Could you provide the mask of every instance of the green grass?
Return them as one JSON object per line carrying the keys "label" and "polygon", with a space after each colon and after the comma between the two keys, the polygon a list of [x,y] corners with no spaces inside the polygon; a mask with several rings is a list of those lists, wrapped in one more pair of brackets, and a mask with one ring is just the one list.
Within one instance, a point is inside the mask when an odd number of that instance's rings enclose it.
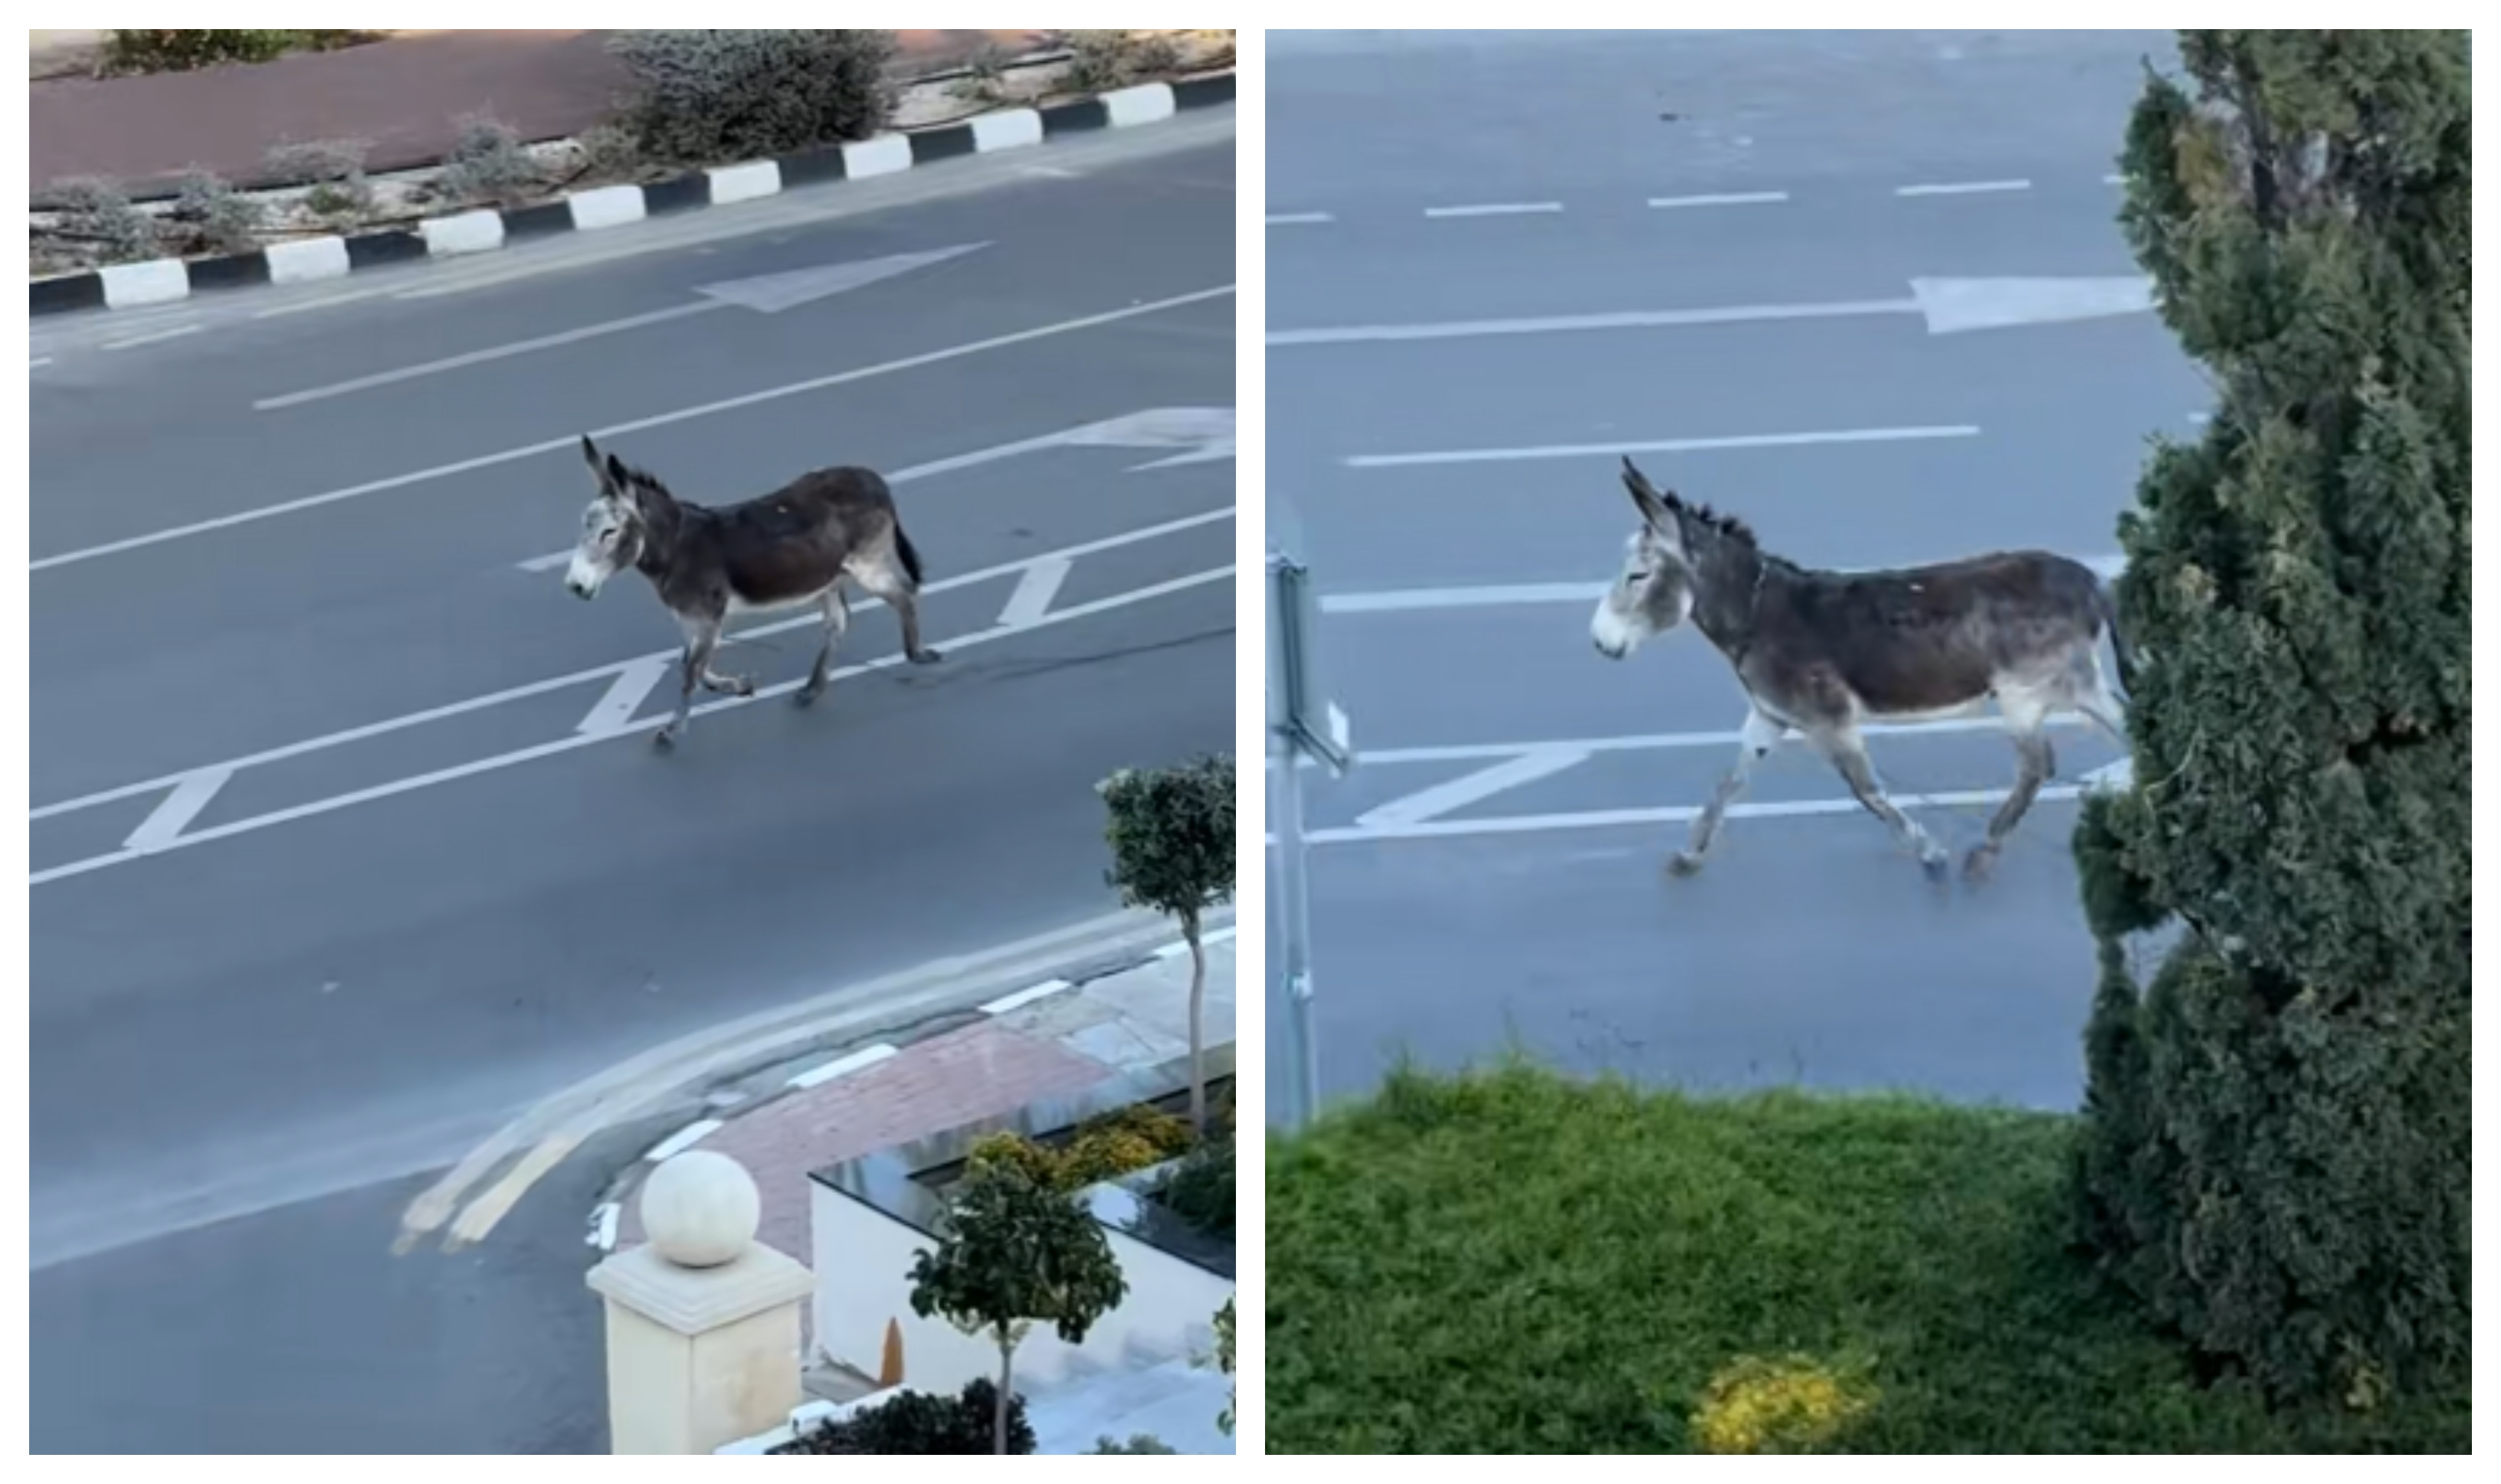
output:
{"label": "green grass", "polygon": [[2150,1333],[2063,1250],[2064,1170],[2073,1120],[1890,1098],[1825,1099],[1786,1093],[1710,1101],[1564,1079],[1519,1065],[1453,1079],[1400,1072],[1374,1102],[1336,1112],[1303,1136],[1272,1139],[1268,1153],[1266,1413],[1272,1453],[1651,1453],[1689,1451],[1687,1416],[1715,1371],[1740,1357],[1795,1353],[1870,1368],[1876,1404],[1835,1445],[1848,1452],[2088,1452],[2470,1451],[2467,1386],[2371,1414],[2270,1410],[2239,1385],[2201,1385],[2181,1346]]}

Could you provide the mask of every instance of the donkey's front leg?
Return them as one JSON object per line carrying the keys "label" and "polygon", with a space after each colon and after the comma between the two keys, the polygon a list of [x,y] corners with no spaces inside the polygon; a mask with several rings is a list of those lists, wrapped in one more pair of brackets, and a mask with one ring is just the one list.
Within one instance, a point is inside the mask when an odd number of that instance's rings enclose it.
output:
{"label": "donkey's front leg", "polygon": [[1989,874],[2005,841],[2032,806],[2043,783],[2056,771],[2052,745],[2036,717],[2029,728],[2013,735],[2018,754],[2018,774],[2015,786],[1987,826],[1985,838],[1967,854],[1963,869],[1967,880],[1977,881]]}
{"label": "donkey's front leg", "polygon": [[847,599],[838,586],[827,594],[822,603],[824,624],[820,645],[807,681],[795,694],[795,703],[803,708],[811,705],[822,696],[829,682],[831,663],[839,643],[847,631],[849,614]]}
{"label": "donkey's front leg", "polygon": [[1676,875],[1689,875],[1699,871],[1718,835],[1726,808],[1746,786],[1752,767],[1765,757],[1787,736],[1788,727],[1751,709],[1740,730],[1740,748],[1737,760],[1721,779],[1700,814],[1696,817],[1687,847],[1670,857],[1669,871]]}
{"label": "donkey's front leg", "polygon": [[689,722],[692,696],[699,683],[710,684],[713,678],[710,662],[718,641],[719,625],[689,625],[682,671],[681,695],[670,721],[653,736],[654,746],[664,751],[671,749]]}
{"label": "donkey's front leg", "polygon": [[1817,739],[1818,744],[1846,781],[1859,803],[1893,831],[1899,842],[1916,853],[1925,873],[1934,880],[1944,880],[1950,856],[1921,826],[1910,818],[1887,798],[1874,771],[1861,736],[1853,727]]}

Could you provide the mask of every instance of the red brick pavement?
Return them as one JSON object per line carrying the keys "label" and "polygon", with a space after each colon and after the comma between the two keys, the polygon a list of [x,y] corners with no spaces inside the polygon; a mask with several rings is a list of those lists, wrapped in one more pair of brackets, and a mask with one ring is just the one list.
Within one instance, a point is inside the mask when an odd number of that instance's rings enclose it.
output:
{"label": "red brick pavement", "polygon": [[[367,168],[379,172],[431,165],[449,152],[461,115],[486,111],[531,141],[573,136],[605,116],[628,80],[597,31],[466,30],[408,36],[331,52],[291,56],[259,65],[113,79],[70,78],[36,81],[31,88],[31,181],[39,194],[62,180],[89,175],[116,180],[144,196],[167,189],[190,167],[205,168],[239,185],[255,183],[273,144],[359,139],[371,143]],[[909,77],[959,63],[987,38],[1015,49],[1036,46],[1048,33],[1034,31],[902,31],[898,71]]]}
{"label": "red brick pavement", "polygon": [[[1018,1034],[989,1019],[902,1049],[896,1056],[813,1089],[784,1097],[727,1124],[697,1146],[729,1155],[748,1167],[758,1184],[762,1206],[759,1240],[804,1263],[812,1261],[807,1171],[1002,1113],[1048,1097],[1081,1091],[1111,1075],[1115,1069],[1066,1049],[1056,1041]],[[630,1192],[617,1231],[619,1248],[644,1240]]]}

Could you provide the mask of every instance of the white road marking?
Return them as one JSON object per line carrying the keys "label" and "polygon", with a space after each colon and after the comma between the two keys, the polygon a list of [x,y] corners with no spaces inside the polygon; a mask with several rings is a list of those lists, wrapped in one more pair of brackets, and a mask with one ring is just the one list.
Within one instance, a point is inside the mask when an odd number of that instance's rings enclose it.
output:
{"label": "white road marking", "polygon": [[1474,449],[1348,457],[1343,462],[1347,467],[1360,469],[1408,467],[1604,456],[1648,452],[1681,452],[1958,439],[1980,436],[1977,425],[1883,428],[1505,448]]}
{"label": "white road marking", "polygon": [[672,656],[654,654],[633,662],[617,673],[607,691],[575,728],[579,735],[604,734],[627,725],[649,696],[666,677],[674,666]]}
{"label": "white road marking", "polygon": [[1318,602],[1322,612],[1330,614],[1417,611],[1485,607],[1595,602],[1608,589],[1608,582],[1491,585],[1445,588],[1428,588],[1322,595]]}
{"label": "white road marking", "polygon": [[1422,214],[1429,218],[1454,218],[1531,214],[1560,214],[1564,209],[1560,202],[1538,202],[1534,203],[1502,203],[1425,208]]}
{"label": "white road marking", "polygon": [[644,1155],[644,1161],[654,1164],[661,1163],[693,1147],[723,1126],[723,1121],[706,1118],[682,1129],[654,1146]]}
{"label": "white road marking", "polygon": [[2003,181],[1920,184],[1897,187],[1895,194],[1901,197],[1917,197],[2026,191],[2032,187],[2029,180],[2001,180]]}
{"label": "white road marking", "polygon": [[1026,570],[998,614],[995,622],[1001,627],[1025,627],[1047,614],[1051,604],[1073,568],[1073,564],[1065,558],[1053,558],[1037,562]]}
{"label": "white road marking", "polygon": [[[1635,826],[1668,826],[1689,823],[1701,812],[1701,806],[1672,807],[1436,821],[1373,828],[1359,826],[1308,831],[1305,840],[1315,845],[1430,840]],[[1736,804],[1724,812],[1729,820],[1833,816],[1864,812],[1864,807],[1849,797],[1804,801]],[[1891,802],[1904,810],[1995,807],[2007,797],[2009,789],[1987,789],[1927,794],[1891,794]],[[2080,785],[2051,785],[2039,790],[2036,804],[2072,803],[2085,790]]]}
{"label": "white road marking", "polygon": [[1786,191],[1763,191],[1650,198],[1648,204],[1651,208],[1666,210],[1735,205],[1784,203],[1790,199]]}
{"label": "white road marking", "polygon": [[813,1088],[839,1077],[889,1059],[898,1054],[897,1048],[889,1044],[878,1043],[840,1057],[788,1078],[786,1084],[789,1088],[803,1090]]}
{"label": "white road marking", "polygon": [[1306,224],[1326,224],[1334,221],[1333,214],[1326,213],[1314,212],[1308,213],[1268,214],[1265,218],[1265,224],[1269,226]]}
{"label": "white road marking", "polygon": [[983,1013],[997,1016],[1076,987],[1072,982],[1061,978],[1051,978],[987,1002],[978,1006]]}
{"label": "white road marking", "polygon": [[2126,182],[2126,176],[2118,174],[2111,174],[2103,177],[2103,184],[2114,186],[2123,186]]}
{"label": "white road marking", "polygon": [[[211,768],[233,772],[293,758],[615,676],[653,659],[665,664],[679,657],[673,648],[634,657],[352,728],[216,764]],[[1094,554],[1234,517],[1235,508],[1229,507],[1165,522],[926,584],[923,594],[952,590],[1023,571],[1035,562]],[[36,821],[174,787],[194,774],[210,770],[194,769],[34,808],[29,821]],[[815,624],[821,621],[812,612],[739,631],[731,641],[755,639]],[[882,606],[872,600],[856,606],[855,612]]]}
{"label": "white road marking", "polygon": [[123,847],[141,853],[154,853],[172,842],[206,808],[232,775],[232,769],[214,768],[187,775],[174,788],[166,799],[125,839]]}
{"label": "white road marking", "polygon": [[368,288],[335,294],[283,305],[254,312],[250,317],[255,319],[278,317],[381,297],[387,289]]}
{"label": "white road marking", "polygon": [[[666,718],[652,717],[616,731],[567,738],[185,835],[165,844],[158,853],[183,849],[428,788],[656,729]],[[949,640],[940,646],[951,650],[979,646],[1217,582],[1231,583],[1235,568],[1229,564],[1060,610],[1019,630],[996,627]],[[141,852],[125,849],[31,874],[31,887],[142,859]],[[770,700],[796,691],[805,677],[758,689],[751,697],[728,697],[691,709],[697,717]],[[831,678],[840,679],[903,663],[899,653],[837,670]],[[557,688],[550,681],[504,693],[505,698]],[[368,735],[409,724],[405,720],[363,729]],[[439,709],[445,714],[476,709],[475,705]],[[288,752],[314,750],[306,744],[298,744]],[[607,674],[616,667],[604,667],[588,675]]]}
{"label": "white road marking", "polygon": [[587,1244],[602,1252],[613,1251],[616,1242],[620,1214],[618,1203],[603,1203],[594,1213],[590,1231],[586,1238]]}
{"label": "white road marking", "polygon": [[1590,759],[1591,752],[1568,747],[1544,747],[1521,753],[1497,764],[1386,803],[1357,817],[1356,828],[1374,830],[1415,825],[1569,770]]}
{"label": "white road marking", "polygon": [[2155,286],[2149,276],[1913,280],[1912,286],[1931,336],[2038,324],[2061,323],[2148,313],[2155,308]]}
{"label": "white road marking", "polygon": [[49,356],[32,358],[30,369],[39,369],[53,363],[53,358]]}
{"label": "white road marking", "polygon": [[723,301],[705,300],[448,357],[288,394],[257,400],[252,405],[254,412],[280,410],[477,365],[725,309]]}
{"label": "white road marking", "polygon": [[1518,335],[1917,313],[1920,308],[1916,298],[1792,305],[1744,306],[1717,309],[1640,312],[1398,325],[1382,325],[1270,331],[1264,341],[1269,347],[1422,341]]}
{"label": "white road marking", "polygon": [[[1739,729],[1484,743],[1464,743],[1364,750],[1359,760],[1364,768],[1507,759],[1549,750],[1590,754],[1626,751],[1700,749],[1715,751],[1736,748],[1743,737]],[[1916,722],[1869,723],[1861,731],[1870,740],[2003,731],[2003,722],[1992,713]],[[2059,712],[2045,723],[2055,728],[2080,729],[2090,724],[2073,713]],[[1322,767],[1317,760],[1305,758],[1305,767]]]}
{"label": "white road marking", "polygon": [[139,346],[181,338],[197,333],[206,327],[202,323],[192,323],[147,334],[102,343],[101,349],[115,350]]}
{"label": "white road marking", "polygon": [[[1113,323],[1234,294],[1235,285],[1226,284],[994,337],[897,360],[820,377],[594,430],[589,435],[603,440],[682,422]],[[578,449],[579,433],[452,463],[35,560],[28,570],[42,571],[233,527],[504,464],[553,451]]]}
{"label": "white road marking", "polygon": [[[1168,959],[1185,956],[1189,950],[1185,939],[1167,943],[1154,950],[1153,957],[1160,959]],[[1202,945],[1210,947],[1232,940],[1238,930],[1233,925],[1202,934]]]}

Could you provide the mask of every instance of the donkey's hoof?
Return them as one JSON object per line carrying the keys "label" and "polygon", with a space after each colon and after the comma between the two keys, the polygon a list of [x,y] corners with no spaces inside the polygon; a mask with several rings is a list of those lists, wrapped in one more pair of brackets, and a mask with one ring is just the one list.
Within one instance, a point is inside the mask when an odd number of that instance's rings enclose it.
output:
{"label": "donkey's hoof", "polygon": [[732,681],[732,693],[741,698],[751,698],[755,691],[755,683],[751,677],[741,676]]}
{"label": "donkey's hoof", "polygon": [[652,743],[655,750],[665,753],[673,750],[676,743],[677,738],[673,729],[664,729],[654,734]]}
{"label": "donkey's hoof", "polygon": [[1991,874],[1997,860],[1998,851],[1996,846],[1984,843],[1974,847],[1966,856],[1963,865],[1963,874],[1966,881],[1976,883],[1985,879]]}
{"label": "donkey's hoof", "polygon": [[1667,865],[1669,874],[1680,878],[1692,876],[1700,872],[1705,861],[1702,856],[1690,850],[1682,850],[1670,855]]}
{"label": "donkey's hoof", "polygon": [[801,709],[809,708],[824,694],[824,686],[808,687],[804,686],[793,695],[794,705]]}
{"label": "donkey's hoof", "polygon": [[1921,855],[1920,864],[1924,874],[1931,881],[1942,882],[1948,878],[1951,857],[1942,848],[1932,848]]}
{"label": "donkey's hoof", "polygon": [[939,663],[944,659],[943,653],[933,648],[924,648],[910,656],[911,663],[921,665],[929,665]]}

